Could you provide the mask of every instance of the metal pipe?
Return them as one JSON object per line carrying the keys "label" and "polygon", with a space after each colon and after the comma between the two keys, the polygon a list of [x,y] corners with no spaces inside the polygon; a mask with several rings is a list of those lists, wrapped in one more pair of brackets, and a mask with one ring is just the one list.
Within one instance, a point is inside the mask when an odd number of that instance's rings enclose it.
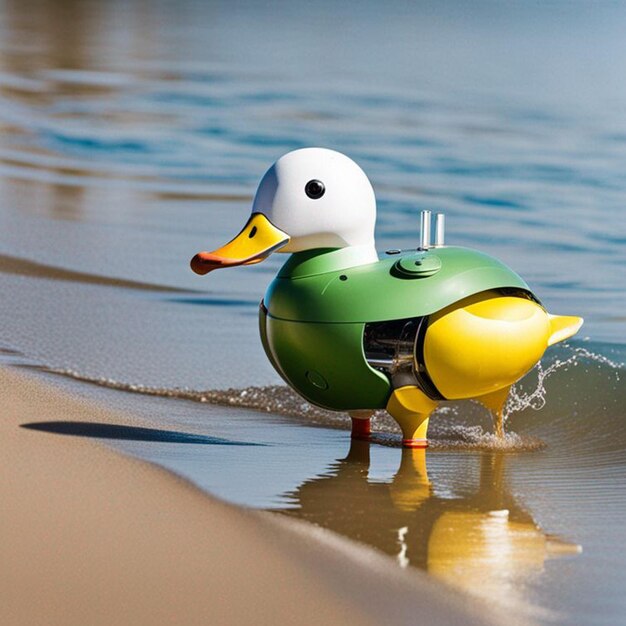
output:
{"label": "metal pipe", "polygon": [[435,246],[445,246],[445,215],[442,213],[437,213],[435,223]]}
{"label": "metal pipe", "polygon": [[372,358],[367,358],[367,362],[371,367],[390,368],[394,365],[394,359],[390,358],[380,358],[370,357]]}
{"label": "metal pipe", "polygon": [[421,213],[420,230],[420,249],[425,250],[430,247],[431,237],[431,211],[427,210],[423,210]]}

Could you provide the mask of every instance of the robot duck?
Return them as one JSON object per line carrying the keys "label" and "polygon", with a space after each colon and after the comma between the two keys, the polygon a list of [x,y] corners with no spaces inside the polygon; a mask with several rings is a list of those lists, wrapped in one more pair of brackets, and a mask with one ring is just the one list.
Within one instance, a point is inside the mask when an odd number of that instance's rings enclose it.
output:
{"label": "robot duck", "polygon": [[234,239],[216,251],[197,253],[190,262],[193,271],[202,275],[216,269],[258,263],[274,252],[291,254],[262,299],[259,311],[260,334],[266,354],[280,376],[309,402],[331,410],[347,411],[352,418],[352,437],[369,438],[370,418],[375,409],[386,409],[402,429],[404,448],[426,448],[429,416],[441,400],[478,399],[493,413],[497,434],[502,436],[502,413],[511,386],[533,368],[548,347],[575,334],[584,321],[579,317],[549,315],[521,277],[499,261],[476,250],[444,245],[443,215],[437,215],[434,242],[431,237],[430,212],[422,211],[420,247],[408,251],[392,250],[379,260],[374,241],[376,203],[373,189],[363,170],[344,154],[321,148],[304,148],[287,153],[272,165],[259,183],[248,222]]}

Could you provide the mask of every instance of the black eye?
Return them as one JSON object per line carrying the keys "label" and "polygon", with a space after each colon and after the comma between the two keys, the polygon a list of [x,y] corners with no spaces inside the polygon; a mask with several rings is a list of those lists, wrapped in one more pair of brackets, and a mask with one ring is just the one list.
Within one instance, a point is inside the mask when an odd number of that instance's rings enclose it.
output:
{"label": "black eye", "polygon": [[308,197],[312,199],[319,199],[324,195],[325,191],[325,187],[323,183],[319,180],[313,179],[308,182],[305,186],[305,192]]}

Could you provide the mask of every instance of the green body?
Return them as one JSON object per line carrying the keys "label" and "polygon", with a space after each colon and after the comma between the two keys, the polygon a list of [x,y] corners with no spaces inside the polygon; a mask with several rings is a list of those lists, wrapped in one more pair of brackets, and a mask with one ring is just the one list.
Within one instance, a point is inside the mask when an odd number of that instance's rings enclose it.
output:
{"label": "green body", "polygon": [[375,263],[350,267],[349,250],[319,250],[292,254],[268,289],[260,313],[261,338],[268,357],[281,376],[310,402],[329,409],[346,410],[384,408],[391,392],[390,383],[386,375],[367,364],[363,348],[363,332],[366,323],[428,316],[468,296],[490,289],[515,288],[529,291],[528,286],[516,273],[492,257],[470,249],[455,247],[443,247],[426,251],[412,251],[389,256]]}

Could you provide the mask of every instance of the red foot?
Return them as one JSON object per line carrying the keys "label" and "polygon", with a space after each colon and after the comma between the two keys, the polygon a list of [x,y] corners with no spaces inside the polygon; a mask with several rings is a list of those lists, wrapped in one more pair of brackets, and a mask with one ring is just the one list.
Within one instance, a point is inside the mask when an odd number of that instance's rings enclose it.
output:
{"label": "red foot", "polygon": [[426,449],[429,445],[427,439],[402,439],[402,445],[404,448],[421,449]]}
{"label": "red foot", "polygon": [[363,419],[361,418],[352,418],[352,424],[351,439],[370,440],[371,436],[371,422],[370,418]]}

